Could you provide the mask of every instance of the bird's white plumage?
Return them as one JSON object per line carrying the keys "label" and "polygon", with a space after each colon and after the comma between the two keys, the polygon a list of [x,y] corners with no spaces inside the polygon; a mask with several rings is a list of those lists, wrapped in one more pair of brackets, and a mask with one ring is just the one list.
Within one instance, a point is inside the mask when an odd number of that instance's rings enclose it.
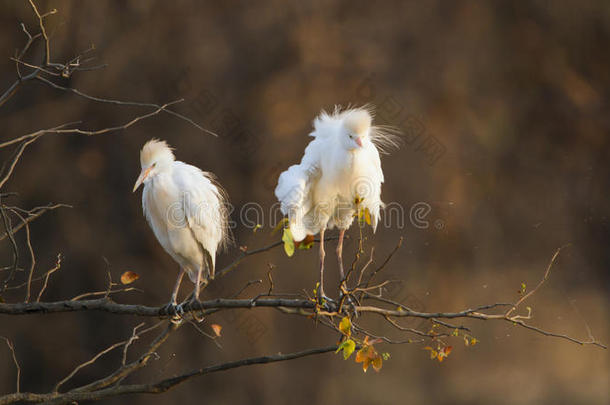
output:
{"label": "bird's white plumage", "polygon": [[228,232],[224,191],[216,183],[212,175],[194,166],[175,160],[171,151],[165,142],[153,140],[144,145],[141,155],[143,173],[150,167],[152,171],[143,179],[144,187],[142,198],[142,205],[145,216],[156,237],[164,249],[187,273],[195,283],[198,271],[207,268],[209,276],[214,274],[215,260],[218,249],[224,245],[228,238]]}
{"label": "bird's white plumage", "polygon": [[378,146],[396,146],[396,141],[388,132],[372,125],[372,117],[370,111],[365,108],[342,110],[337,108],[333,113],[322,112],[314,121],[314,129],[310,136],[314,137],[307,147],[300,163],[292,166],[280,175],[275,193],[281,204],[282,212],[289,217],[291,234],[296,241],[300,241],[308,234],[315,235],[323,229],[346,229],[350,227],[357,209],[368,209],[371,216],[371,225],[375,231],[380,215],[380,210],[383,205],[381,198],[381,186],[384,180]]}

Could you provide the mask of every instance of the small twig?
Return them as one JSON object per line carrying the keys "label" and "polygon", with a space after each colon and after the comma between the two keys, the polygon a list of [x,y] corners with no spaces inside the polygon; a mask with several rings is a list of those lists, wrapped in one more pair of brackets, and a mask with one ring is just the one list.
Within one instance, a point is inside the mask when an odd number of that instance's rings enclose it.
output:
{"label": "small twig", "polygon": [[394,255],[402,245],[404,237],[400,237],[400,238],[397,244],[394,248],[386,258],[384,262],[374,271],[371,273],[366,282],[364,285],[367,287],[375,276],[381,271],[382,271],[392,258]]}
{"label": "small twig", "polygon": [[230,298],[236,298],[243,293],[246,289],[252,285],[262,283],[262,280],[258,279],[256,280],[251,280],[246,283],[237,293],[233,294]]}
{"label": "small twig", "polygon": [[17,268],[19,257],[19,250],[13,235],[12,230],[11,222],[6,214],[4,205],[0,203],[0,212],[7,235],[9,235],[9,238],[13,252],[13,262],[11,266],[11,270],[6,278],[3,283],[2,289],[0,292],[4,292],[8,288],[8,284],[10,280],[12,280]]}
{"label": "small twig", "polygon": [[273,274],[271,274],[274,267],[273,265],[269,263],[268,265],[269,269],[267,273],[268,278],[269,282],[269,289],[267,295],[271,296],[274,286],[272,275]]}
{"label": "small twig", "polygon": [[15,351],[14,346],[10,340],[7,337],[1,336],[0,337],[6,341],[8,347],[11,352],[13,361],[15,365],[17,371],[16,384],[16,392],[19,393],[20,391],[20,383],[21,369],[17,360]]}
{"label": "small twig", "polygon": [[124,287],[126,288],[117,289],[108,291],[108,290],[103,291],[89,292],[78,295],[70,299],[69,301],[78,301],[84,298],[89,297],[102,296],[102,295],[106,298],[113,294],[124,292],[136,291],[139,292],[144,292],[143,290],[135,287]]}
{"label": "small twig", "polygon": [[123,342],[118,342],[110,346],[99,352],[93,357],[89,360],[85,362],[80,364],[76,367],[63,379],[57,383],[54,389],[54,392],[59,392],[60,387],[70,380],[76,373],[85,367],[94,363],[101,357],[105,354],[117,348],[125,345],[128,341],[121,341]]}
{"label": "small twig", "polygon": [[563,248],[570,246],[570,243],[557,249],[547,266],[546,270],[543,277],[533,290],[529,291],[528,293],[524,295],[506,312],[505,316],[509,317],[511,313],[517,309],[519,305],[535,293],[545,282],[548,278],[550,274],[551,269],[555,261]]}
{"label": "small twig", "polygon": [[62,261],[61,253],[58,253],[57,258],[56,265],[51,269],[45,273],[44,277],[44,281],[42,286],[37,297],[37,298],[36,302],[40,302],[40,300],[43,294],[47,287],[51,274],[60,269],[61,265],[61,259]]}
{"label": "small twig", "polygon": [[433,338],[439,336],[443,336],[438,334],[432,335],[428,333],[409,327],[405,327],[399,324],[389,316],[385,316],[386,321],[388,321],[392,326],[401,331],[409,332],[420,336],[425,337]]}
{"label": "small twig", "polygon": [[170,106],[169,104],[162,106],[152,103],[146,103],[127,101],[116,100],[97,97],[89,95],[77,89],[61,86],[41,76],[37,76],[34,78],[56,89],[72,93],[81,97],[95,102],[125,106],[129,106],[146,107],[158,109],[176,117],[194,126],[201,131],[205,132],[216,137],[219,137],[216,133],[204,128],[189,118],[172,110],[166,108]]}
{"label": "small twig", "polygon": [[[359,281],[355,284],[357,285],[361,285],[363,276],[365,272],[369,265],[373,262],[374,254],[374,248],[375,247],[371,248],[371,251],[369,259],[365,265],[361,268],[358,280]],[[350,269],[350,273],[351,271],[353,269]]]}
{"label": "small twig", "polygon": [[26,147],[37,140],[42,134],[32,136],[29,140],[23,142],[18,148],[15,156],[9,166],[6,173],[2,179],[0,179],[0,188],[2,188],[11,175],[16,165],[23,153]]}
{"label": "small twig", "polygon": [[49,12],[42,15],[39,12],[36,6],[32,0],[29,0],[30,5],[37,17],[38,17],[41,33],[44,39],[45,45],[45,49],[43,62],[45,66],[49,66],[50,62],[50,43],[43,20],[47,16],[56,12],[56,10],[52,10]]}
{"label": "small twig", "polygon": [[438,324],[450,329],[456,329],[461,330],[470,331],[470,329],[462,325],[453,325],[447,322],[438,320],[439,319],[431,318],[431,321]]}
{"label": "small twig", "polygon": [[[40,217],[48,211],[63,207],[72,208],[72,205],[63,204],[50,204],[46,206],[41,207],[37,207],[33,209],[28,211],[22,210],[29,215],[25,218],[25,223],[30,223]],[[25,225],[23,222],[18,225],[12,228],[11,233],[13,235],[17,233]],[[4,240],[8,236],[8,232],[6,232],[0,237],[0,241]],[[9,208],[19,210],[21,210],[16,207],[6,207]]]}
{"label": "small twig", "polygon": [[141,327],[145,325],[144,321],[134,327],[132,331],[132,335],[131,336],[125,344],[123,350],[122,363],[123,367],[126,363],[127,359],[127,352],[129,347],[135,340],[139,339],[139,335],[137,334],[137,330]]}
{"label": "small twig", "polygon": [[109,296],[113,286],[115,285],[112,280],[112,277],[110,269],[110,264],[108,260],[104,257],[102,257],[106,265],[106,267],[108,282],[107,288],[104,297],[106,300]]}
{"label": "small twig", "polygon": [[220,349],[222,349],[222,345],[218,342],[217,337],[209,334],[204,331],[200,328],[198,324],[191,319],[187,319],[187,322],[191,325],[203,336],[212,340],[216,346]]}
{"label": "small twig", "polygon": [[26,229],[26,241],[30,255],[31,262],[27,280],[26,296],[25,297],[24,302],[29,302],[31,294],[31,286],[36,260],[33,248],[31,242],[31,238],[29,226],[25,219],[17,212],[15,210],[11,210],[22,222]]}
{"label": "small twig", "polygon": [[61,76],[61,74],[46,69],[42,67],[37,65],[31,64],[20,59],[19,58],[11,57],[9,59],[19,64],[23,65],[27,67],[32,68],[50,75],[55,76]]}
{"label": "small twig", "polygon": [[[283,241],[279,241],[270,244],[261,248],[256,249],[252,250],[246,250],[242,251],[240,255],[231,263],[220,270],[216,272],[215,278],[219,278],[224,276],[231,271],[235,269],[242,260],[247,257],[269,251],[279,246],[283,245]],[[323,241],[330,241],[337,240],[339,237],[325,237]],[[314,239],[314,242],[318,243],[321,241],[318,239]]]}

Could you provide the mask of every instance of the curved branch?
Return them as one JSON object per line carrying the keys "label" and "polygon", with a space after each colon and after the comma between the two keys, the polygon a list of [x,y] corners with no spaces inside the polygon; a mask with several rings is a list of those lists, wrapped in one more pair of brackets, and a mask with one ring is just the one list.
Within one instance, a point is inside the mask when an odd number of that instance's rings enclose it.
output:
{"label": "curved branch", "polygon": [[287,361],[305,357],[337,351],[337,345],[284,354],[280,353],[266,356],[246,358],[241,360],[220,364],[199,369],[174,377],[162,380],[155,383],[146,384],[119,385],[90,392],[80,391],[72,391],[61,394],[56,393],[48,394],[24,393],[16,393],[0,397],[0,405],[6,405],[21,402],[48,402],[54,404],[68,404],[77,401],[96,400],[123,395],[141,393],[163,393],[192,378],[241,367]]}

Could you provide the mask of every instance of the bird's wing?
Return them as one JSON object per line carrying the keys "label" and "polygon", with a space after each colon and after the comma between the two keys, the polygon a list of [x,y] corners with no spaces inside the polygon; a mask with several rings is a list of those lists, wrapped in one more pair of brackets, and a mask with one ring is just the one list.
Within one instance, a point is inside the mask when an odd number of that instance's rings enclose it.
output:
{"label": "bird's wing", "polygon": [[143,189],[142,198],[142,204],[143,212],[149,225],[156,237],[164,248],[166,251],[169,245],[167,225],[164,219],[163,211],[156,202],[154,198],[154,194],[150,185],[145,185]]}
{"label": "bird's wing", "polygon": [[275,194],[281,204],[281,209],[283,214],[288,216],[290,223],[290,227],[293,237],[296,241],[300,241],[309,233],[313,234],[318,232],[313,229],[309,229],[303,221],[305,214],[310,211],[313,205],[312,189],[319,178],[321,174],[319,161],[323,144],[319,138],[315,138],[307,147],[300,164],[294,165],[290,167],[280,175],[277,186],[275,190]]}
{"label": "bird's wing", "polygon": [[375,232],[380,216],[380,210],[384,205],[381,199],[381,186],[384,181],[384,177],[381,165],[380,156],[376,146],[372,143],[368,143],[362,152],[365,158],[364,173],[361,173],[367,180],[368,185],[367,196],[364,196],[363,207],[368,209],[371,215],[371,224]]}
{"label": "bird's wing", "polygon": [[204,172],[197,167],[176,161],[173,168],[173,174],[174,180],[180,192],[180,201],[183,208],[186,221],[185,225],[189,227],[193,237],[201,244],[212,278],[214,269],[216,251],[228,241],[229,236],[225,192],[216,182],[214,176],[210,173]]}

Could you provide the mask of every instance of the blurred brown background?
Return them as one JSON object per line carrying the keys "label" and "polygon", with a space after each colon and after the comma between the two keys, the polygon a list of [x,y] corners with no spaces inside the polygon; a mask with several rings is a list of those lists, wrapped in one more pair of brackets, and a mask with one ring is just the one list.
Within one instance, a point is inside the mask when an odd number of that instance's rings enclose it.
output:
{"label": "blurred brown background", "polygon": [[[531,301],[536,325],[587,340],[586,324],[598,339],[608,344],[609,243],[610,129],[610,3],[606,1],[426,1],[366,2],[286,1],[249,2],[39,1],[41,11],[58,8],[58,15],[49,18],[53,60],[64,61],[95,43],[98,62],[110,64],[105,70],[79,73],[61,83],[101,97],[159,103],[185,98],[175,109],[221,135],[217,139],[163,113],[120,133],[104,136],[46,136],[28,149],[4,191],[20,192],[12,201],[25,209],[55,201],[75,205],[45,215],[31,226],[40,274],[53,266],[58,252],[64,257],[61,271],[53,276],[45,299],[55,300],[106,287],[106,259],[116,280],[125,269],[142,275],[135,285],[145,291],[115,297],[119,301],[159,305],[167,301],[178,267],[156,242],[141,212],[140,193],[130,193],[139,171],[139,149],[148,138],[159,137],[176,147],[176,157],[217,174],[236,208],[232,216],[237,246],[260,247],[278,238],[270,235],[268,210],[274,202],[273,189],[279,172],[300,159],[313,118],[321,109],[347,103],[378,105],[378,122],[399,127],[406,136],[401,149],[382,159],[387,181],[382,198],[403,207],[405,223],[381,228],[367,243],[375,246],[379,263],[403,235],[406,242],[386,271],[386,277],[405,280],[392,294],[426,310],[458,310],[484,303],[515,300],[521,281],[533,288],[556,248],[570,242],[558,260],[548,283]],[[242,369],[193,380],[164,395],[117,398],[108,404],[222,403],[231,404],[429,403],[442,404],[608,404],[609,352],[538,335],[505,324],[469,322],[481,344],[470,348],[455,339],[453,353],[443,365],[429,360],[421,345],[383,347],[393,355],[379,375],[332,355]],[[127,338],[140,319],[93,313],[0,317],[0,334],[13,339],[22,368],[22,391],[46,392],[71,369],[111,343]],[[159,352],[160,358],[133,380],[156,379],[194,368],[251,355],[295,351],[334,343],[337,336],[305,319],[260,310],[213,317],[205,322],[224,325],[221,350],[187,325]],[[149,110],[97,104],[30,82],[0,110],[1,141],[77,119],[90,130],[119,124]],[[248,280],[266,277],[267,263],[273,263],[276,291],[311,290],[317,278],[317,253],[307,250],[290,259],[279,249],[249,260],[204,295],[208,297],[235,292]],[[25,1],[1,1],[0,18],[0,83],[3,90],[15,79],[14,64],[8,58],[26,42],[18,23],[23,21],[35,32],[36,23]],[[238,214],[249,201],[260,204],[266,214],[259,220],[266,228],[253,234]],[[0,392],[14,391],[15,372],[7,349],[0,346]],[[119,364],[119,352],[82,371],[75,381],[84,383]],[[426,230],[409,222],[409,209],[420,201],[431,206]],[[328,254],[328,289],[336,284],[336,264]],[[218,259],[221,267],[239,253],[236,245]],[[10,247],[2,242],[2,267],[11,263]],[[388,327],[372,319],[368,324],[395,337]],[[22,233],[22,266],[29,266]],[[354,238],[347,244],[345,257],[353,257]],[[23,300],[21,291],[4,299]]]}

